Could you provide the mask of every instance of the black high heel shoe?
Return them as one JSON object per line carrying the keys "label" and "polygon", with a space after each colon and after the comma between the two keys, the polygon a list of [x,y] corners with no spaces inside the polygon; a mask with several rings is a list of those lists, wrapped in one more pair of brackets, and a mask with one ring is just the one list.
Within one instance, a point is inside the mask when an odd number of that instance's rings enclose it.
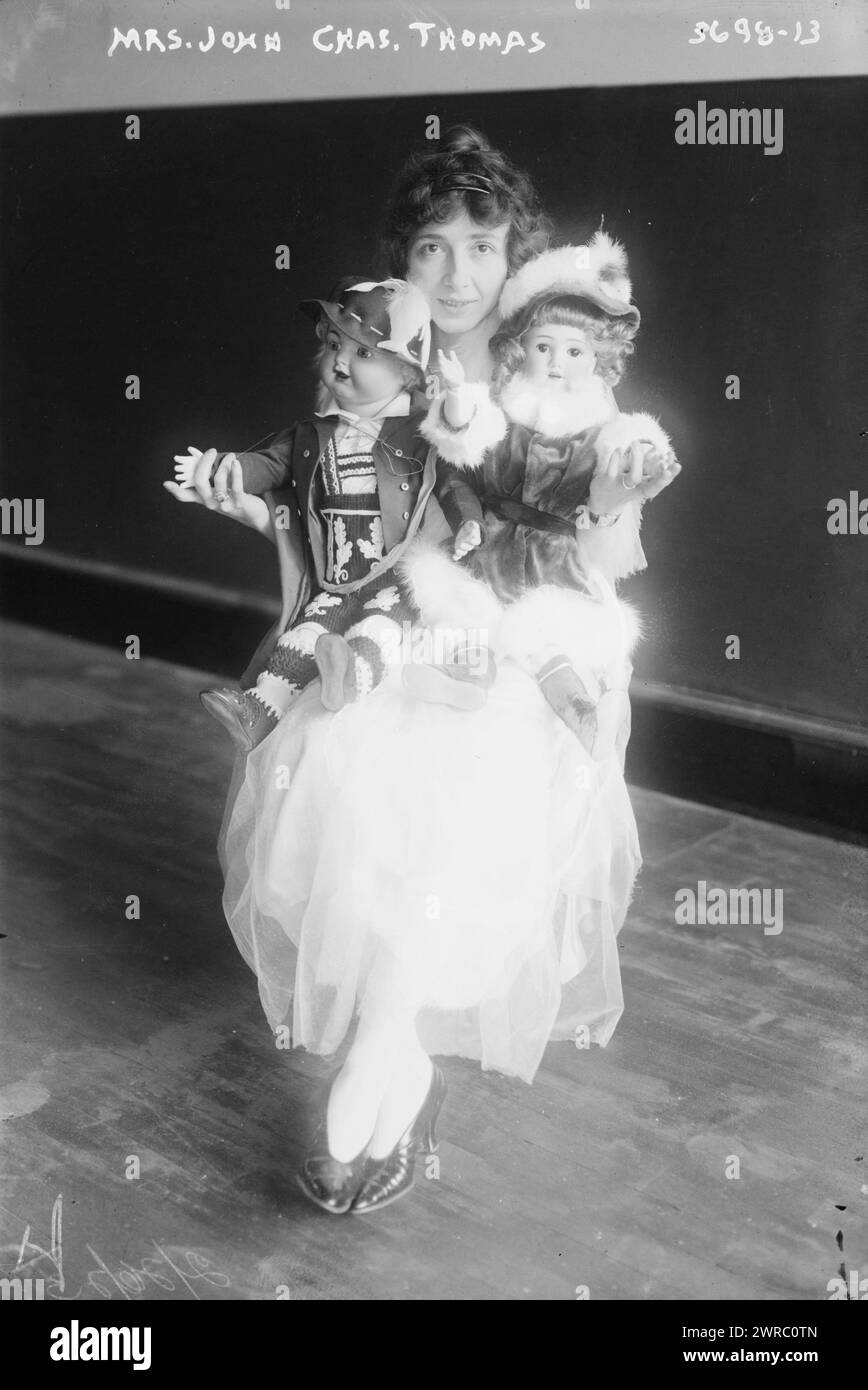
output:
{"label": "black high heel shoe", "polygon": [[368,1171],[369,1143],[352,1161],[345,1163],[335,1158],[328,1150],[326,1120],[318,1125],[313,1144],[302,1164],[297,1176],[298,1184],[309,1199],[327,1212],[338,1215],[348,1213]]}
{"label": "black high heel shoe", "polygon": [[351,1206],[351,1214],[361,1214],[390,1204],[408,1193],[414,1185],[416,1157],[423,1148],[432,1153],[436,1148],[435,1125],[448,1088],[444,1075],[437,1064],[433,1064],[433,1075],[427,1096],[416,1116],[390,1153],[383,1160],[370,1160],[367,1173]]}

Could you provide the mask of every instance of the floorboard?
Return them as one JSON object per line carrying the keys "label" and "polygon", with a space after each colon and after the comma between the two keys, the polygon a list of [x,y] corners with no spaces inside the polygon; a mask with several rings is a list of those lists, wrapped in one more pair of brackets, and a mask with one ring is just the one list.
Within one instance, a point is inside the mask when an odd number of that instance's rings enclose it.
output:
{"label": "floorboard", "polygon": [[[865,999],[868,850],[643,790],[633,792],[645,863],[620,944],[627,1010],[605,1051],[553,1043],[532,1087],[447,1058],[450,1092],[440,1125],[439,1173],[421,1171],[414,1194],[387,1212],[335,1221],[308,1205],[293,1183],[315,1106],[336,1062],[273,1047],[253,981],[222,921],[215,845],[232,758],[195,696],[209,676],[6,622],[0,695],[2,843],[0,1122],[0,1271],[47,1277],[53,1296],[69,1299],[273,1299],[284,1285],[292,1299],[573,1300],[580,1285],[602,1300],[817,1300],[841,1267],[868,1270]],[[678,925],[675,894],[700,882],[782,890],[782,928]],[[125,900],[140,894],[141,920],[126,920]],[[133,1155],[141,1175],[126,1176]]]}

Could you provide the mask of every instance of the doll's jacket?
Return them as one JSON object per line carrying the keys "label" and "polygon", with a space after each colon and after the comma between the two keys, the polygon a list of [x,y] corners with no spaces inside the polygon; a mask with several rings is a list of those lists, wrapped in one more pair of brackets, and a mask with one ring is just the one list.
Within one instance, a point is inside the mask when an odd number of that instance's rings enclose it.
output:
{"label": "doll's jacket", "polygon": [[337,586],[326,580],[326,526],[319,507],[320,463],[340,419],[336,413],[307,418],[276,434],[267,448],[238,454],[245,492],[265,496],[273,521],[281,581],[281,613],[258,647],[241,679],[246,685],[264,668],[279,636],[295,622],[314,591],[345,593],[362,587],[395,565],[420,527],[432,496],[440,505],[430,519],[432,532],[454,532],[464,520],[482,518],[478,495],[466,471],[451,466],[437,468],[435,452],[419,433],[422,411],[386,416],[372,448],[384,534],[384,555],[363,579]]}
{"label": "doll's jacket", "polygon": [[[550,407],[526,384],[515,378],[501,394],[500,406],[490,404],[498,419],[487,418],[484,438],[475,437],[473,427],[461,436],[449,429],[442,414],[442,397],[432,404],[421,431],[436,448],[443,464],[465,470],[477,490],[484,513],[484,543],[463,562],[471,573],[486,581],[501,601],[509,604],[528,591],[545,584],[584,589],[588,572],[596,568],[611,582],[646,568],[646,559],[640,542],[641,502],[627,504],[612,527],[577,527],[577,510],[588,503],[592,479],[606,464],[614,448],[624,448],[637,439],[648,441],[663,453],[670,448],[669,437],[652,415],[620,413],[611,388],[595,375],[580,398],[566,400],[563,407]],[[520,520],[525,508],[528,522]]]}

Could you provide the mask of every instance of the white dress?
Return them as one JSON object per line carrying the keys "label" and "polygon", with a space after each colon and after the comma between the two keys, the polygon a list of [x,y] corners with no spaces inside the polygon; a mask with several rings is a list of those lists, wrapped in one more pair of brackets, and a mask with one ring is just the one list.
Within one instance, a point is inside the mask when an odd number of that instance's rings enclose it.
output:
{"label": "white dress", "polygon": [[405,691],[396,669],[374,693],[334,715],[320,706],[318,681],[308,687],[265,741],[237,765],[220,839],[226,917],[242,955],[257,975],[261,999],[270,1026],[290,1025],[293,1043],[325,1055],[338,1049],[359,1008],[377,1008],[372,991],[384,961],[416,1009],[418,1033],[427,1052],[477,1058],[483,1067],[532,1081],[549,1039],[570,1038],[579,1046],[608,1043],[623,1009],[617,942],[640,863],[635,821],[623,776],[623,755],[630,729],[627,694],[610,692],[618,725],[617,753],[596,764],[551,710],[533,679],[508,660],[500,665],[485,708],[472,713],[420,701]]}

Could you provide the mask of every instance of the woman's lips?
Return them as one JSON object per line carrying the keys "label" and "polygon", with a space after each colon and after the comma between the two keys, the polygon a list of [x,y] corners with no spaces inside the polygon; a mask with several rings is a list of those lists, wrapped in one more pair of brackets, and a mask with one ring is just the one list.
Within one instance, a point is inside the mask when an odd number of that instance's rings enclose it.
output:
{"label": "woman's lips", "polygon": [[450,299],[442,298],[438,301],[448,309],[455,311],[463,310],[473,306],[477,301],[474,299]]}

